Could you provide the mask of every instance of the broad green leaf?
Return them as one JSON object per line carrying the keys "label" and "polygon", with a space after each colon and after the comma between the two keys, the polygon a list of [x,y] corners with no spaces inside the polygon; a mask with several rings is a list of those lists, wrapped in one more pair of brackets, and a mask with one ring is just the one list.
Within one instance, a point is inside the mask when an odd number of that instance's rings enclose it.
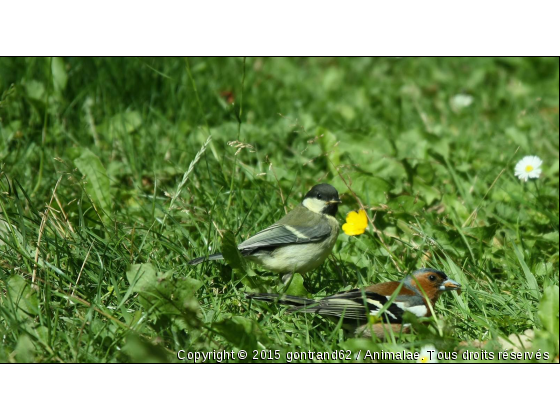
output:
{"label": "broad green leaf", "polygon": [[555,231],[556,232],[550,232],[542,236],[542,239],[558,244],[559,242],[559,232]]}
{"label": "broad green leaf", "polygon": [[86,191],[91,198],[103,218],[111,217],[112,199],[110,192],[110,183],[106,171],[99,158],[94,153],[87,149],[82,152],[81,156],[74,160],[76,166],[82,174],[86,177],[85,182],[85,187]]}
{"label": "broad green leaf", "polygon": [[234,317],[212,324],[212,328],[222,335],[226,340],[234,346],[240,349],[244,349],[248,351],[254,350],[258,348],[257,341],[267,341],[267,339],[260,329],[259,325],[251,319],[239,316],[234,316]]}
{"label": "broad green leaf", "polygon": [[399,213],[404,213],[413,214],[418,212],[424,208],[425,202],[415,197],[404,195],[391,199],[387,204],[394,212]]}
{"label": "broad green leaf", "polygon": [[142,123],[142,119],[141,114],[137,111],[126,111],[115,115],[101,124],[99,127],[100,132],[109,137],[120,137],[124,135],[132,133],[140,127]]}
{"label": "broad green leaf", "polygon": [[[0,146],[2,145],[2,140],[9,141],[20,136],[21,136],[21,132],[22,124],[20,120],[13,120],[6,124],[0,124]],[[0,157],[2,156],[2,151],[0,147]]]}
{"label": "broad green leaf", "polygon": [[46,94],[46,90],[44,85],[42,82],[35,80],[28,80],[25,84],[26,91],[28,98],[41,103],[45,103]]}
{"label": "broad green leaf", "polygon": [[444,194],[442,198],[442,203],[445,207],[448,212],[456,212],[458,217],[463,220],[467,219],[470,215],[472,210],[467,209],[464,203],[455,195],[448,194]]}
{"label": "broad green leaf", "polygon": [[316,134],[318,138],[318,141],[321,146],[323,153],[325,153],[328,158],[328,165],[332,172],[336,174],[336,168],[340,163],[340,151],[337,144],[337,138],[335,134],[326,129],[322,127],[317,127]]}
{"label": "broad green leaf", "polygon": [[34,361],[35,349],[33,342],[30,337],[26,334],[20,334],[17,344],[15,348],[14,355],[15,359],[20,363],[30,363]]}
{"label": "broad green leaf", "polygon": [[[39,314],[39,309],[36,291],[30,285],[29,281],[18,275],[13,275],[7,279],[7,290],[8,296],[12,304],[17,308],[20,315],[34,316]],[[4,299],[0,298],[0,302]]]}
{"label": "broad green leaf", "polygon": [[49,336],[48,329],[46,326],[41,325],[34,329],[40,342],[44,345],[49,345],[49,339],[48,341]]}
{"label": "broad green leaf", "polygon": [[295,273],[292,278],[290,282],[289,286],[285,293],[288,295],[307,297],[308,296],[308,292],[304,286],[304,280],[301,274]]}
{"label": "broad green leaf", "polygon": [[129,356],[134,363],[168,363],[172,360],[175,360],[170,353],[166,352],[164,348],[160,346],[152,344],[136,334],[130,333],[126,339],[126,343],[123,347],[123,352]]}
{"label": "broad green leaf", "polygon": [[417,178],[415,178],[415,192],[418,191],[419,195],[426,201],[427,205],[431,205],[435,200],[439,199],[442,195],[440,191],[432,186],[425,183]]}
{"label": "broad green leaf", "polygon": [[68,78],[64,62],[62,57],[53,57],[51,66],[52,70],[53,83],[55,91],[60,92],[64,90],[66,86]]}
{"label": "broad green leaf", "polygon": [[[554,334],[549,332],[545,330],[536,330],[532,348],[534,350],[538,350],[543,356],[540,362],[554,362],[555,358],[557,358],[559,354],[559,348],[558,333]],[[549,353],[548,354],[548,358],[545,359],[545,352]]]}
{"label": "broad green leaf", "polygon": [[352,190],[363,200],[367,200],[367,205],[377,205],[387,202],[387,195],[392,187],[388,182],[381,178],[364,174],[360,174],[353,179],[352,186]]}
{"label": "broad green leaf", "polygon": [[356,118],[356,112],[354,108],[351,105],[343,103],[338,103],[335,107],[339,114],[346,120],[350,122]]}
{"label": "broad green leaf", "polygon": [[428,148],[428,143],[425,139],[421,131],[417,129],[415,129],[402,133],[396,141],[397,153],[397,159],[409,159],[409,164],[414,168],[418,163],[418,161],[424,159],[426,156]]}
{"label": "broad green leaf", "polygon": [[322,88],[326,91],[330,91],[335,89],[345,82],[343,82],[344,76],[344,72],[340,69],[334,67],[329,67],[324,71],[323,76],[321,80]]}
{"label": "broad green leaf", "polygon": [[474,237],[482,241],[490,241],[494,237],[495,233],[499,226],[497,224],[493,224],[488,226],[483,226],[468,228],[463,228],[464,235],[469,235]]}
{"label": "broad green leaf", "polygon": [[512,140],[518,145],[521,147],[526,149],[528,146],[528,140],[526,134],[516,128],[512,126],[513,127],[508,127],[505,131],[507,136]]}
{"label": "broad green leaf", "polygon": [[535,332],[535,339],[533,342],[533,349],[538,350],[542,353],[549,352],[549,358],[543,361],[552,362],[559,353],[559,288],[556,284],[545,288],[538,310],[538,316],[543,328]]}
{"label": "broad green leaf", "polygon": [[203,282],[189,277],[185,277],[187,278],[182,278],[177,280],[177,283],[180,289],[187,295],[194,296],[197,291],[203,286]]}
{"label": "broad green leaf", "polygon": [[130,267],[126,274],[128,280],[132,287],[131,287],[133,292],[140,292],[149,291],[153,289],[156,285],[157,279],[156,272],[152,264],[148,263],[141,264],[135,264]]}
{"label": "broad green leaf", "polygon": [[222,239],[222,254],[227,263],[233,268],[238,270],[245,271],[246,264],[238,250],[234,235],[231,231],[224,231]]}
{"label": "broad green leaf", "polygon": [[139,302],[146,310],[150,310],[155,318],[170,317],[179,327],[184,328],[188,325],[196,326],[199,322],[198,317],[199,305],[194,295],[203,283],[191,278],[173,279],[170,271],[166,273],[157,273],[151,263],[131,265],[127,273],[127,278],[131,286],[122,301],[121,306],[133,291],[139,293]]}
{"label": "broad green leaf", "polygon": [[241,255],[237,247],[234,235],[231,231],[225,231],[222,238],[222,253],[226,261],[233,269],[237,270],[242,273],[252,277],[256,275],[248,265],[245,259]]}
{"label": "broad green leaf", "polygon": [[558,340],[559,334],[559,287],[555,285],[547,287],[544,291],[543,296],[539,305],[538,315],[544,329],[556,336],[556,340]]}
{"label": "broad green leaf", "polygon": [[525,260],[521,250],[514,242],[513,245],[514,251],[523,270],[526,279],[528,292],[534,297],[538,299],[541,295],[537,281],[533,274],[525,262]]}

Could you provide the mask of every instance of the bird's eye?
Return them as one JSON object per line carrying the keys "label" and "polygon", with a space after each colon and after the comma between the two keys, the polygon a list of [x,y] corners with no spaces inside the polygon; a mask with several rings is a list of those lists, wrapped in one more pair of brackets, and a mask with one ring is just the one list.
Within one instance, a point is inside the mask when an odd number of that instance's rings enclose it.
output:
{"label": "bird's eye", "polygon": [[436,276],[434,275],[429,275],[429,277],[428,277],[430,281],[434,281],[436,280]]}
{"label": "bird's eye", "polygon": [[320,199],[322,199],[322,195],[319,193],[318,195],[317,193],[317,198]]}

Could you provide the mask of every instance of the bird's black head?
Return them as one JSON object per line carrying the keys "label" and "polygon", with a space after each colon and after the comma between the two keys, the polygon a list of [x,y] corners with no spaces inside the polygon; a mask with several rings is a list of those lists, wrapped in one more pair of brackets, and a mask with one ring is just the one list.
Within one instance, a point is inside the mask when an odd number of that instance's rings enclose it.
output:
{"label": "bird's black head", "polygon": [[328,184],[318,184],[313,187],[305,196],[302,204],[308,209],[317,213],[325,214],[335,216],[338,210],[338,206],[341,202],[337,190],[332,186]]}

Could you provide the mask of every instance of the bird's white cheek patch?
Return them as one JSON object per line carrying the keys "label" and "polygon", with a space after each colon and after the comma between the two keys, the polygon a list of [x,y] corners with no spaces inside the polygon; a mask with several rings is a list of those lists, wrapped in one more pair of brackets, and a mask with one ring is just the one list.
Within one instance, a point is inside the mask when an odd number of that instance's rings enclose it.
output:
{"label": "bird's white cheek patch", "polygon": [[326,204],[324,201],[314,198],[307,198],[303,201],[302,205],[311,211],[312,211],[316,213],[321,213],[324,208]]}

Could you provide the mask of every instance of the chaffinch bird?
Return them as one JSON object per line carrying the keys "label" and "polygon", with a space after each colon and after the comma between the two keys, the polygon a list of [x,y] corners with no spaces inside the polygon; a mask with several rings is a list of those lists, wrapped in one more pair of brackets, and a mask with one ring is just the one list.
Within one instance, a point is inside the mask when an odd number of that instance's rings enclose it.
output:
{"label": "chaffinch bird", "polygon": [[[336,321],[343,319],[343,327],[348,330],[353,330],[355,334],[364,337],[371,337],[372,333],[382,340],[385,336],[387,329],[391,329],[396,333],[400,331],[408,333],[410,324],[403,323],[403,314],[408,312],[420,317],[430,317],[432,313],[426,299],[428,298],[433,309],[439,297],[443,292],[455,290],[460,291],[461,285],[447,276],[444,272],[429,268],[421,268],[402,280],[382,283],[329,296],[316,300],[293,296],[274,294],[247,294],[248,298],[256,300],[269,301],[290,306],[287,311],[293,312],[316,313]],[[368,319],[375,322],[378,315],[383,322],[368,323]],[[391,303],[380,313],[378,312],[392,299]]]}

